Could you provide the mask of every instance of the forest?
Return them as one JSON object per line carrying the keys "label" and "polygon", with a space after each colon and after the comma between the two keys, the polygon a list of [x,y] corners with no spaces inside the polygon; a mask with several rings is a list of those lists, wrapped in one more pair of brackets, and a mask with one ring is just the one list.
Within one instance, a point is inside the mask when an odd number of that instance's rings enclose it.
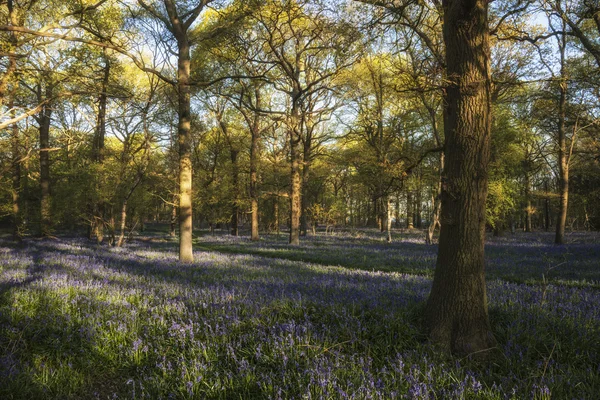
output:
{"label": "forest", "polygon": [[0,397],[11,399],[121,398],[244,399],[529,399],[595,398],[600,391],[600,41],[600,3],[591,0],[0,0]]}

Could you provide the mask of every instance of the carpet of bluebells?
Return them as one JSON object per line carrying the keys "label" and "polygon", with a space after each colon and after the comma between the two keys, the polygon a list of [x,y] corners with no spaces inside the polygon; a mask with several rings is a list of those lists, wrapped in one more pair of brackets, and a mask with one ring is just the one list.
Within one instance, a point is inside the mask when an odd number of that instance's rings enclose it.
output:
{"label": "carpet of bluebells", "polygon": [[134,240],[123,248],[100,247],[84,239],[29,239],[18,245],[0,238],[0,399],[205,399],[594,399],[600,392],[600,234],[569,234],[567,246],[553,246],[550,234],[525,234],[489,239],[486,247],[490,317],[499,346],[486,363],[444,355],[428,345],[420,327],[420,315],[430,287],[437,249],[413,234],[397,235],[389,245],[375,232],[350,233],[309,237],[298,248],[290,249],[281,237],[269,236],[254,244],[244,237],[202,236],[196,245],[195,264],[178,264],[176,243],[159,237]]}

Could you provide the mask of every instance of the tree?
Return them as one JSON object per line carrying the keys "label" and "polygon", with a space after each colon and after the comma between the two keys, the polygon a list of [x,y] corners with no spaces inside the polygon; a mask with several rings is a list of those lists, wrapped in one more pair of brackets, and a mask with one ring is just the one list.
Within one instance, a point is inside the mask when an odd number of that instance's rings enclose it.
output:
{"label": "tree", "polygon": [[488,16],[488,2],[484,0],[444,0],[443,4],[444,18],[443,28],[445,48],[445,60],[448,83],[445,90],[444,129],[446,144],[446,157],[442,183],[441,210],[441,227],[438,256],[432,289],[426,305],[425,320],[432,341],[457,354],[475,354],[487,351],[495,345],[495,339],[491,331],[488,314],[484,269],[485,212],[490,148],[491,103],[490,94],[490,58]]}
{"label": "tree", "polygon": [[330,90],[333,79],[342,70],[353,63],[353,57],[348,45],[355,38],[342,35],[343,32],[348,32],[349,26],[328,16],[328,11],[321,7],[308,7],[306,0],[298,1],[277,1],[270,1],[252,15],[258,35],[258,40],[265,51],[257,55],[254,61],[272,66],[273,71],[270,75],[270,83],[284,95],[287,106],[285,112],[285,121],[288,131],[290,146],[290,228],[289,244],[299,245],[302,186],[301,169],[303,162],[302,145],[304,124],[309,110],[305,107],[311,97]]}
{"label": "tree", "polygon": [[560,0],[541,0],[541,5],[556,14],[564,23],[561,34],[573,36],[578,39],[584,49],[592,55],[598,67],[600,68],[600,44],[597,43],[600,36],[600,5],[597,1],[591,0],[576,1]]}
{"label": "tree", "polygon": [[155,4],[150,4],[143,0],[138,0],[139,5],[154,18],[159,21],[176,42],[177,72],[175,83],[178,99],[178,129],[179,163],[179,259],[183,262],[193,262],[192,233],[193,226],[192,213],[192,166],[190,142],[190,129],[191,117],[190,94],[191,83],[190,78],[191,46],[193,41],[190,35],[190,29],[203,10],[212,0],[200,0],[191,5],[185,3],[179,4],[174,0],[161,0],[164,11],[159,10]]}

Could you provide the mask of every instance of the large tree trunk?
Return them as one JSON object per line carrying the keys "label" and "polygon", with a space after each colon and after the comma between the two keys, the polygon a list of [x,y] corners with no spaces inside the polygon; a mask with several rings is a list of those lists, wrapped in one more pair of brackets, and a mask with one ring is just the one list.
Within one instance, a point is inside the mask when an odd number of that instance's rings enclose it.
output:
{"label": "large tree trunk", "polygon": [[558,151],[558,161],[559,207],[556,227],[555,244],[564,244],[564,238],[567,214],[569,187],[569,165],[566,140],[566,128],[565,123],[566,115],[567,85],[565,64],[566,37],[563,33],[560,46],[561,60],[561,70],[560,93],[558,108],[558,129],[557,133]]}
{"label": "large tree trunk", "polygon": [[490,152],[490,84],[488,10],[488,0],[443,0],[444,13],[443,34],[446,50],[447,75],[449,82],[445,93],[444,126],[446,142],[446,160],[442,188],[441,229],[437,262],[432,288],[425,310],[425,322],[431,341],[443,348],[458,354],[483,356],[496,343],[490,328],[484,272],[485,208],[487,194],[488,168]]}
{"label": "large tree trunk", "polygon": [[299,245],[301,205],[301,199],[302,185],[300,171],[301,159],[302,155],[301,150],[301,138],[299,122],[298,107],[294,99],[290,120],[290,128],[289,132],[290,136],[291,172],[290,203],[290,228],[289,243],[292,245]]}
{"label": "large tree trunk", "polygon": [[187,39],[180,38],[178,41],[179,50],[178,67],[178,111],[179,115],[178,130],[179,156],[179,226],[180,230],[179,239],[179,260],[182,262],[193,262],[192,233],[193,226],[192,213],[192,170],[190,130],[191,124],[190,97],[190,48]]}
{"label": "large tree trunk", "polygon": [[[50,105],[46,104],[42,109],[38,117],[40,149],[39,153],[40,161],[40,230],[39,232],[40,236],[49,236],[51,233],[51,215],[50,192],[50,183],[49,136],[52,110]],[[46,89],[46,100],[52,96],[51,90]]]}

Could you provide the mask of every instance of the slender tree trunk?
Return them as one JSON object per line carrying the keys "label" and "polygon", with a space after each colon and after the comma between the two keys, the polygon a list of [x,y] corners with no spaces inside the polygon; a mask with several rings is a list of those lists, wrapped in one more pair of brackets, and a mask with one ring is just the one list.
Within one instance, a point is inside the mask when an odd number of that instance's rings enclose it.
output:
{"label": "slender tree trunk", "polygon": [[384,197],[388,197],[386,196],[381,196],[378,201],[378,221],[380,232],[385,232],[386,230],[386,216],[387,212],[386,207],[386,201]]}
{"label": "slender tree trunk", "polygon": [[[22,223],[20,206],[21,184],[21,156],[18,124],[14,123],[11,127],[11,142],[12,152],[11,156],[12,170],[12,220],[13,226],[12,232],[13,240],[20,242],[22,239]],[[16,118],[15,103],[14,105],[15,94],[19,84],[17,79],[15,79],[14,74],[17,68],[17,52],[18,40],[14,32],[10,32],[8,39],[8,64],[0,80],[0,106],[4,106],[5,98],[9,97],[8,106],[12,118]],[[18,17],[18,13],[15,12],[13,0],[7,0],[8,20],[12,26],[21,26],[22,24]]]}
{"label": "slender tree trunk", "polygon": [[[20,242],[22,239],[20,203],[21,183],[21,155],[19,141],[19,129],[17,124],[13,124],[11,128],[12,161],[12,192],[13,230],[12,234],[15,241]],[[8,108],[13,109],[12,100]],[[16,113],[13,111],[11,116],[14,117]]]}
{"label": "slender tree trunk", "polygon": [[544,215],[545,213],[545,219],[544,223],[545,231],[548,232],[550,228],[550,201],[548,195],[548,189],[549,191],[548,184],[548,180],[546,179],[544,183],[545,190],[546,196],[545,194],[544,204],[545,210]]}
{"label": "slender tree trunk", "polygon": [[530,189],[530,177],[528,171],[525,175],[525,189],[526,207],[526,211],[525,232],[532,232],[532,207]]}
{"label": "slender tree trunk", "polygon": [[420,183],[419,181],[419,186],[417,189],[415,199],[415,227],[419,229],[423,228],[422,227],[422,219],[421,215],[422,211],[422,205],[421,192]]}
{"label": "slender tree trunk", "polygon": [[407,191],[407,200],[406,211],[407,209],[406,224],[408,229],[413,229],[414,227],[414,223],[413,204],[413,200],[412,191],[408,190]]}
{"label": "slender tree trunk", "polygon": [[[41,191],[40,196],[40,236],[49,236],[51,233],[51,221],[50,186],[50,171],[49,148],[50,148],[49,137],[52,110],[50,105],[46,104],[43,108],[38,117],[39,127],[39,133],[40,149],[39,153],[40,163],[40,187]],[[52,96],[51,89],[46,89],[46,100]]]}
{"label": "slender tree trunk", "polygon": [[[258,202],[259,198],[258,187],[258,171],[259,143],[260,137],[258,115],[254,118],[254,125],[252,129],[251,135],[250,162],[250,187],[251,209],[251,241],[259,241],[259,209]],[[257,92],[257,98],[258,96],[258,90]]]}
{"label": "slender tree trunk", "polygon": [[303,192],[301,198],[301,205],[300,228],[300,232],[301,236],[307,236],[308,222],[307,217],[308,199],[307,192],[309,175],[310,171],[310,148],[311,146],[310,141],[306,141],[304,148],[304,161],[302,169],[302,188]]}
{"label": "slender tree trunk", "polygon": [[144,175],[143,171],[140,171],[135,182],[134,183],[127,193],[122,203],[121,211],[120,230],[120,235],[117,242],[117,247],[121,247],[124,241],[126,225],[128,200],[130,199],[133,194],[135,190],[142,181]]}
{"label": "slender tree trunk", "polygon": [[192,231],[193,227],[192,198],[192,169],[190,128],[191,124],[190,97],[190,49],[189,44],[186,38],[179,38],[178,43],[179,50],[178,59],[178,111],[179,115],[178,130],[179,156],[179,258],[180,262],[193,262]]}
{"label": "slender tree trunk", "polygon": [[[442,174],[440,173],[440,178],[437,185],[436,193],[433,199],[433,208],[432,217],[427,231],[426,240],[426,244],[433,244],[433,238],[436,227],[440,226],[441,197],[442,189]],[[440,164],[440,172],[443,171],[444,169],[444,153],[441,151],[439,160]]]}
{"label": "slender tree trunk", "polygon": [[290,143],[291,165],[290,209],[290,228],[289,243],[292,245],[299,245],[301,206],[301,200],[302,184],[300,171],[301,159],[301,138],[299,122],[299,111],[295,99],[296,96],[293,96],[293,103],[290,119]]}
{"label": "slender tree trunk", "polygon": [[374,194],[371,200],[367,205],[367,224],[369,227],[373,226],[377,226],[377,199],[375,195]]}
{"label": "slender tree trunk", "polygon": [[101,85],[101,91],[99,97],[97,123],[96,131],[93,146],[93,152],[94,160],[98,163],[102,163],[104,159],[106,128],[106,114],[108,98],[107,94],[110,74],[111,65],[105,51],[104,57],[105,63],[103,70],[103,77]]}
{"label": "slender tree trunk", "polygon": [[120,229],[120,233],[116,244],[117,248],[122,246],[124,242],[126,226],[127,210],[127,204],[128,202],[126,198],[122,203],[121,212]]}
{"label": "slender tree trunk", "polygon": [[177,207],[176,205],[172,205],[171,210],[170,224],[169,235],[171,237],[175,237],[176,235],[177,212]]}
{"label": "slender tree trunk", "polygon": [[279,198],[275,196],[274,201],[274,212],[275,228],[277,235],[278,237],[280,233],[280,224],[279,205]]}
{"label": "slender tree trunk", "polygon": [[239,225],[239,201],[238,197],[239,189],[239,174],[238,155],[239,151],[232,148],[230,151],[230,157],[232,164],[232,184],[233,188],[232,205],[232,218],[231,235],[238,236],[239,232],[238,223]]}
{"label": "slender tree trunk", "polygon": [[[31,196],[30,173],[31,173],[30,158],[25,156],[21,166],[21,186],[22,190],[21,201],[21,218],[31,215],[30,210],[30,202],[29,200]],[[29,154],[32,150],[32,146],[28,135],[23,135],[22,140],[24,146],[23,147],[21,154]]]}
{"label": "slender tree trunk", "polygon": [[[95,163],[102,164],[104,160],[106,128],[106,114],[108,99],[108,88],[111,66],[111,64],[105,49],[104,54],[104,59],[103,76],[100,89],[100,94],[98,100],[98,113],[96,123],[96,129],[92,146],[92,158]],[[90,240],[94,235],[98,244],[102,243],[104,238],[105,205],[103,201],[99,199],[95,199],[90,207],[92,212],[89,232]],[[96,183],[94,189],[97,196],[103,189],[100,184],[99,177],[96,175],[95,180]]]}
{"label": "slender tree trunk", "polygon": [[400,226],[400,197],[399,193],[396,193],[395,198],[395,224],[396,228],[399,228]]}
{"label": "slender tree trunk", "polygon": [[386,222],[387,238],[387,242],[392,242],[392,235],[391,231],[392,227],[392,214],[391,201],[390,196],[386,196]]}
{"label": "slender tree trunk", "polygon": [[564,244],[564,239],[568,205],[569,185],[569,166],[566,139],[566,128],[565,124],[566,116],[567,88],[566,69],[565,64],[566,36],[563,34],[560,45],[561,61],[561,70],[560,93],[558,108],[558,129],[557,133],[558,151],[558,161],[559,207],[556,226],[555,244]]}
{"label": "slender tree trunk", "polygon": [[490,136],[491,116],[488,14],[488,0],[444,0],[443,36],[445,45],[448,83],[445,94],[444,127],[446,142],[446,163],[442,182],[441,229],[437,262],[432,288],[425,310],[425,322],[431,340],[442,348],[458,354],[483,357],[496,343],[489,324],[484,268],[485,204],[487,193],[488,168],[490,153]]}
{"label": "slender tree trunk", "polygon": [[116,223],[114,214],[114,210],[111,206],[111,208],[109,212],[110,213],[108,226],[109,228],[109,245],[114,246],[112,245],[115,245],[116,236],[115,238],[116,227]]}

